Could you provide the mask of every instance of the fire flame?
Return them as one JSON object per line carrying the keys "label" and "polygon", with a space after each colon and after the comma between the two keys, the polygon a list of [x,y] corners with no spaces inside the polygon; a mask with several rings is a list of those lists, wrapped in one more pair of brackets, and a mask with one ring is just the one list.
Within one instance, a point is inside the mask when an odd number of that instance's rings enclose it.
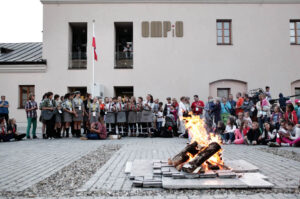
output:
{"label": "fire flame", "polygon": [[[221,145],[222,143],[220,136],[213,133],[207,133],[206,129],[205,128],[205,121],[202,119],[197,115],[189,114],[192,116],[190,117],[184,117],[183,119],[186,121],[185,126],[188,130],[190,141],[190,143],[197,142],[199,146],[203,146],[204,147],[208,146],[211,142],[216,142]],[[224,164],[224,163],[221,156],[222,154],[222,149],[221,149],[211,157],[204,163],[203,162],[202,167],[206,170],[208,170],[208,164],[212,165],[217,166],[221,169],[223,168]],[[188,162],[189,162],[194,159],[197,155],[193,155],[189,153],[188,154],[189,158]]]}

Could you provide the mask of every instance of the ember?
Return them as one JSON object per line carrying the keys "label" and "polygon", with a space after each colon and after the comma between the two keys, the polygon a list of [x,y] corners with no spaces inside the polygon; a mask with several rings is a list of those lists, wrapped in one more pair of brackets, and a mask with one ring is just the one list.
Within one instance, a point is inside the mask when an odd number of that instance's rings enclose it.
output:
{"label": "ember", "polygon": [[222,144],[221,138],[217,135],[212,134],[214,133],[207,133],[205,126],[205,121],[198,116],[193,115],[190,117],[185,117],[186,123],[185,125],[188,130],[190,140],[190,144],[187,145],[183,150],[168,161],[169,164],[174,166],[177,170],[182,170],[186,172],[193,173],[202,173],[208,170],[215,170],[224,169],[224,163],[221,156],[222,155],[221,142]]}

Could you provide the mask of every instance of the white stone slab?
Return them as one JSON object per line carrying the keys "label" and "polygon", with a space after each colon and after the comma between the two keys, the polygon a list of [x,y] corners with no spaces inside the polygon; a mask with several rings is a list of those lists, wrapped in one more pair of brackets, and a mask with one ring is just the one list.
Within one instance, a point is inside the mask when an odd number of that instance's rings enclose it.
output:
{"label": "white stone slab", "polygon": [[232,170],[232,172],[240,173],[253,172],[258,172],[259,170],[259,168],[252,164],[244,160],[229,160],[231,161],[227,161],[226,160],[225,165],[231,168]]}
{"label": "white stone slab", "polygon": [[218,178],[208,179],[210,178],[204,179],[199,178],[197,179],[175,179],[167,177],[163,177],[162,180],[162,184],[163,188],[168,189],[200,189],[221,188],[247,188],[248,186],[247,184],[242,181],[238,179],[222,179]]}
{"label": "white stone slab", "polygon": [[244,173],[240,179],[243,182],[247,184],[249,188],[272,188],[274,185],[271,183],[265,180],[267,177],[259,173]]}
{"label": "white stone slab", "polygon": [[129,174],[131,171],[132,167],[132,163],[133,162],[129,161],[126,163],[125,170],[125,174]]}
{"label": "white stone slab", "polygon": [[141,159],[142,160],[135,160],[133,161],[130,175],[130,179],[134,179],[135,177],[146,176],[151,178],[152,177],[153,179],[153,161],[149,160],[145,160]]}

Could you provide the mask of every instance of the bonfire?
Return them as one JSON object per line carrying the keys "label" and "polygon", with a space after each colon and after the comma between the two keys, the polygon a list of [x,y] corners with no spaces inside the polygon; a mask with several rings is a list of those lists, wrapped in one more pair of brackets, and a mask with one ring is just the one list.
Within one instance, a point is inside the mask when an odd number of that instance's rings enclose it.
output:
{"label": "bonfire", "polygon": [[205,128],[205,121],[199,117],[201,116],[191,114],[191,116],[183,118],[186,120],[185,126],[188,130],[190,142],[183,150],[172,158],[168,160],[169,164],[174,166],[177,170],[181,171],[182,170],[186,172],[193,173],[202,173],[209,170],[215,170],[224,169],[224,163],[222,159],[222,153],[221,144],[222,142],[220,136],[213,133],[208,133]]}

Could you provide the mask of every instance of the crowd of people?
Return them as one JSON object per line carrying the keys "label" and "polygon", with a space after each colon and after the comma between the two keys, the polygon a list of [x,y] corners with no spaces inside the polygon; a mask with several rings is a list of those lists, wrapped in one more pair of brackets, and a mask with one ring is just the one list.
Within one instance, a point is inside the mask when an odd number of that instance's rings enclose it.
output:
{"label": "crowd of people", "polygon": [[300,111],[300,100],[295,100],[295,107],[292,101],[280,94],[278,104],[271,105],[270,101],[271,99],[270,88],[267,86],[265,92],[261,92],[257,95],[257,99],[245,93],[236,93],[236,101],[231,93],[228,97],[216,98],[209,96],[207,102],[205,103],[199,99],[198,95],[194,95],[193,103],[190,102],[190,98],[185,96],[181,97],[178,103],[176,98],[167,97],[165,104],[158,99],[153,99],[153,95],[149,94],[143,100],[143,97],[122,97],[104,98],[92,97],[90,93],[83,97],[79,91],[72,93],[68,93],[62,96],[49,92],[45,93],[42,100],[38,105],[33,94],[29,94],[29,99],[26,104],[25,109],[28,124],[26,134],[21,134],[17,132],[16,121],[8,118],[8,111],[9,105],[4,96],[1,97],[0,108],[0,119],[1,135],[0,140],[7,141],[11,139],[20,140],[24,137],[31,139],[30,131],[31,129],[32,138],[36,140],[36,129],[38,117],[37,110],[41,111],[39,120],[42,124],[42,133],[44,139],[50,139],[66,137],[77,137],[83,139],[106,139],[108,135],[112,135],[142,137],[170,137],[177,136],[189,138],[189,133],[185,126],[185,118],[191,114],[196,115],[205,120],[205,127],[208,133],[219,134],[224,144],[247,144],[251,145],[262,144],[272,146],[299,146],[300,144]]}

